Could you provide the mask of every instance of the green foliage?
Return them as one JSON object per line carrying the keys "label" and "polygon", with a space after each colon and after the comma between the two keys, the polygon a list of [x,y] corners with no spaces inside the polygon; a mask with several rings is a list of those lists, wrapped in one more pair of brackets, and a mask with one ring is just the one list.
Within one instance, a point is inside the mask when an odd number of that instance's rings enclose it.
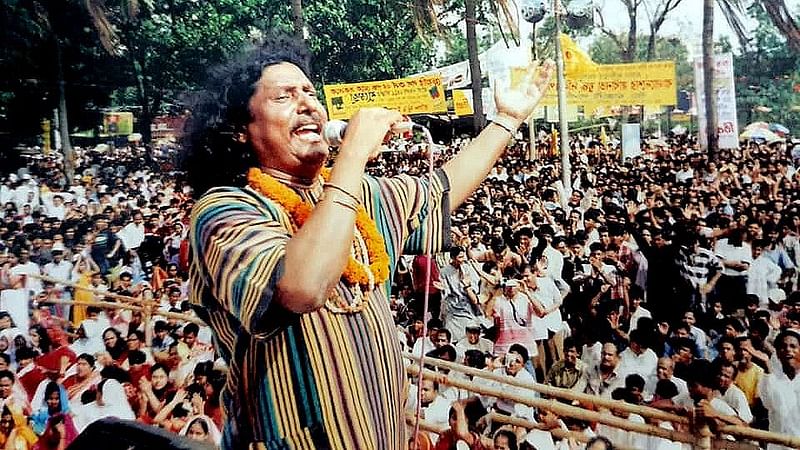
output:
{"label": "green foliage", "polygon": [[[748,9],[748,14],[759,23],[752,35],[749,47],[733,59],[736,77],[737,106],[739,113],[740,126],[756,121],[762,121],[782,123],[796,133],[800,130],[800,113],[792,109],[800,104],[800,66],[800,61],[788,46],[778,30],[771,22],[767,14],[759,4]],[[770,113],[753,111],[758,106],[772,108]]]}
{"label": "green foliage", "polygon": [[314,0],[304,4],[304,14],[309,33],[309,45],[315,56],[313,69],[317,77],[322,79],[325,83],[366,81],[396,78],[421,70],[433,56],[432,44],[424,42],[417,35],[410,11],[391,2],[368,0],[357,0],[346,2],[335,0]]}
{"label": "green foliage", "polygon": [[[40,119],[52,116],[55,98],[53,37],[58,35],[64,49],[67,93],[72,124],[84,128],[97,126],[97,110],[106,106],[127,107],[135,111],[141,123],[136,129],[146,135],[150,117],[158,114],[163,105],[176,102],[184,91],[195,89],[207,70],[240,50],[244,44],[257,40],[262,30],[292,31],[290,1],[258,0],[106,0],[102,2],[91,0],[5,0],[0,8],[0,120],[13,118],[15,123],[0,126],[34,136],[38,133]],[[313,53],[315,78],[330,82],[362,81],[400,77],[428,66],[432,56],[432,44],[423,42],[414,30],[409,10],[391,2],[372,0],[335,1],[331,0],[304,1],[304,16],[309,33],[308,44]],[[100,33],[87,5],[108,22],[110,35]]]}

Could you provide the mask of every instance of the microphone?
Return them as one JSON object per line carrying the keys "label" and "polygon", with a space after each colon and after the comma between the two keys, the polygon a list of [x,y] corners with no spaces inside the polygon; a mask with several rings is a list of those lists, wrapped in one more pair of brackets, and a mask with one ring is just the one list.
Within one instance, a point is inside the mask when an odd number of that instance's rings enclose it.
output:
{"label": "microphone", "polygon": [[[323,139],[327,142],[329,146],[338,147],[342,144],[347,129],[348,123],[340,120],[329,120],[323,128]],[[419,127],[420,126],[410,121],[402,121],[393,124],[390,130],[390,133],[400,135],[410,132],[414,128]]]}

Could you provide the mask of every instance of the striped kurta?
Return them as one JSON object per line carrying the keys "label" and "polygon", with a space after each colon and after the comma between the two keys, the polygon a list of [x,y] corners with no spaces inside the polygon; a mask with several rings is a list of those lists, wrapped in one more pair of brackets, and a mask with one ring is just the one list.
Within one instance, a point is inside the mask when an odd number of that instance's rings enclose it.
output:
{"label": "striped kurta", "polygon": [[[290,313],[272,301],[276,284],[282,276],[304,277],[302,273],[284,274],[284,255],[293,224],[279,205],[249,188],[220,187],[210,190],[193,207],[191,226],[191,298],[213,330],[219,350],[231,369],[221,398],[227,415],[224,430],[223,449],[265,448],[270,449],[383,449],[398,450],[406,448],[404,423],[405,377],[397,334],[387,300],[390,282],[375,288],[363,312],[352,314],[336,314],[325,308],[303,315]],[[393,272],[401,253],[422,253],[429,239],[434,253],[448,246],[449,231],[448,179],[440,169],[432,180],[403,176],[385,179],[365,176],[361,186],[365,207],[384,237]],[[316,203],[322,194],[321,180],[313,188],[295,190],[304,200]],[[345,300],[353,298],[342,282],[336,289]],[[354,245],[356,257],[366,262],[360,245]]]}

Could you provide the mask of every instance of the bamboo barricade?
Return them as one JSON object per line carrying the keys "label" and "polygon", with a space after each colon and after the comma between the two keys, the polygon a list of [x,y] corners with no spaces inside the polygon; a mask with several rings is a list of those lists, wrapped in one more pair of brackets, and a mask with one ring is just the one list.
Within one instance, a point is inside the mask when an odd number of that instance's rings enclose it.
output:
{"label": "bamboo barricade", "polygon": [[[135,305],[101,301],[86,301],[64,300],[46,299],[44,300],[39,300],[38,303],[55,304],[76,305],[99,306],[97,307],[107,308],[126,309],[134,311],[143,312],[147,316],[147,308]],[[168,311],[158,311],[155,315],[182,320],[200,325],[205,325],[205,323],[198,318],[189,315],[170,312]]]}
{"label": "bamboo barricade", "polygon": [[[585,434],[570,431],[559,428],[549,429],[543,428],[540,424],[526,420],[521,418],[513,417],[495,413],[490,413],[489,416],[491,421],[525,428],[526,429],[537,429],[548,432],[554,437],[558,439],[566,439],[570,438],[583,443],[588,442],[591,438]],[[639,450],[623,446],[617,445],[617,443],[613,443],[615,450]]]}
{"label": "bamboo barricade", "polygon": [[115,299],[130,303],[153,306],[159,306],[158,302],[139,299],[131,296],[127,296],[97,289],[86,286],[82,286],[71,282],[50,277],[43,275],[29,275],[31,277],[61,285],[68,286],[77,289],[87,291],[99,296]]}
{"label": "bamboo barricade", "polygon": [[[423,369],[421,375],[425,379],[430,379],[446,385],[468,390],[479,394],[507,399],[533,407],[550,411],[556,414],[590,422],[600,423],[627,431],[635,432],[659,437],[674,441],[694,444],[696,440],[692,434],[663,428],[647,424],[634,423],[616,416],[603,414],[564,404],[554,400],[546,400],[537,398],[532,395],[522,395],[507,392],[502,389],[485,386],[481,386],[469,381],[451,378],[427,369]],[[407,367],[407,372],[414,376],[420,375],[419,365],[412,365]]]}
{"label": "bamboo barricade", "polygon": [[[425,363],[453,370],[459,372],[510,385],[524,388],[544,394],[571,400],[581,401],[585,398],[594,405],[638,414],[642,417],[674,422],[670,417],[681,418],[680,423],[691,424],[688,418],[664,412],[654,408],[640,406],[571,391],[535,383],[524,383],[510,377],[450,362],[432,358],[425,358]],[[742,439],[772,443],[800,449],[800,437],[785,435],[747,427],[729,425],[718,428],[719,433],[735,436]],[[450,385],[481,394],[518,401],[530,406],[541,407],[518,399],[498,389],[499,394],[487,394],[478,390],[484,388],[465,381],[451,378],[435,372],[430,372],[438,377],[425,376],[443,384]],[[564,414],[542,405],[542,409],[550,410],[558,414],[585,420],[581,417],[570,413]],[[605,424],[629,431],[641,432],[645,434],[652,434],[645,431],[633,430],[611,424]],[[405,352],[404,357],[418,362],[420,358]],[[419,371],[418,366],[410,366],[409,371],[414,370]],[[680,440],[664,436],[656,435],[675,441]],[[599,420],[587,419],[601,423],[606,423]],[[571,407],[583,412],[588,412],[578,408]],[[714,439],[715,446],[720,439]],[[681,441],[695,443],[693,439],[689,441]],[[669,431],[657,427],[658,430]],[[461,386],[464,382],[468,386]]]}
{"label": "bamboo barricade", "polygon": [[750,440],[777,444],[791,448],[800,449],[800,436],[795,436],[780,434],[758,429],[731,425],[723,426],[718,429],[719,433],[731,435]]}
{"label": "bamboo barricade", "polygon": [[[514,418],[490,412],[489,416],[491,420],[496,422],[518,426],[528,429],[539,429],[548,432],[558,439],[572,438],[579,442],[587,442],[591,439],[584,434],[569,431],[558,428],[546,430],[539,424],[519,418]],[[436,425],[421,419],[419,421],[419,428],[424,431],[441,434],[447,431],[449,427],[445,425]],[[408,425],[413,427],[416,423],[416,417],[412,414],[408,413],[405,418]],[[631,448],[615,445],[614,448],[618,450],[637,450]]]}
{"label": "bamboo barricade", "polygon": [[[423,431],[432,432],[432,433],[441,434],[447,431],[449,427],[445,425],[436,425],[432,423],[428,422],[423,419],[419,419],[419,429]],[[417,423],[416,418],[413,414],[406,414],[405,419],[407,425],[413,426]]]}
{"label": "bamboo barricade", "polygon": [[[425,358],[425,363],[481,378],[531,390],[538,393],[552,397],[592,404],[598,407],[611,408],[640,415],[645,418],[649,418],[681,424],[688,425],[690,419],[654,408],[626,403],[588,394],[576,392],[539,383],[531,383],[523,382],[511,377],[490,372],[434,358]],[[419,363],[420,357],[405,352],[404,357]]]}

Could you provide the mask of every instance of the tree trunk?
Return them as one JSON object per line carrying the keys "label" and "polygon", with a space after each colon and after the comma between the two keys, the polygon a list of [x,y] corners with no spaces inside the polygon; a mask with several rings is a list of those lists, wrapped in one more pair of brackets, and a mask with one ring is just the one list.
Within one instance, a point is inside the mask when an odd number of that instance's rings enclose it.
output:
{"label": "tree trunk", "polygon": [[58,98],[59,131],[62,148],[64,161],[64,170],[68,183],[71,185],[75,175],[75,158],[74,151],[71,144],[69,132],[65,80],[63,66],[62,45],[58,36],[54,35],[53,38],[56,56],[56,67]]}
{"label": "tree trunk", "polygon": [[151,122],[152,124],[152,115],[149,95],[145,81],[144,70],[141,63],[134,57],[133,63],[135,76],[137,81],[137,95],[142,109],[138,119],[139,131],[142,136],[142,142],[145,144],[149,144],[152,139]]}
{"label": "tree trunk", "polygon": [[705,99],[706,129],[698,132],[705,132],[707,137],[708,153],[710,160],[716,156],[718,145],[717,118],[716,93],[714,89],[714,55],[713,28],[715,0],[704,0],[703,30],[702,35],[703,63],[703,68]]}
{"label": "tree trunk", "polygon": [[647,50],[646,59],[648,61],[652,61],[655,55],[655,47],[656,41],[657,35],[656,37],[657,30],[651,28],[651,32],[648,38]]}
{"label": "tree trunk", "polygon": [[637,43],[638,39],[637,28],[637,7],[634,2],[629,8],[628,12],[629,18],[629,27],[627,41],[627,48],[623,55],[624,62],[632,62],[635,60],[637,52]]}
{"label": "tree trunk", "polygon": [[482,89],[480,63],[478,57],[478,46],[475,27],[476,19],[476,7],[475,0],[465,0],[466,37],[467,41],[473,98],[473,117],[474,129],[476,134],[482,130],[485,124],[482,100]]}
{"label": "tree trunk", "polygon": [[304,40],[304,22],[303,13],[302,0],[292,0],[292,13],[293,25],[295,36],[299,39]]}

